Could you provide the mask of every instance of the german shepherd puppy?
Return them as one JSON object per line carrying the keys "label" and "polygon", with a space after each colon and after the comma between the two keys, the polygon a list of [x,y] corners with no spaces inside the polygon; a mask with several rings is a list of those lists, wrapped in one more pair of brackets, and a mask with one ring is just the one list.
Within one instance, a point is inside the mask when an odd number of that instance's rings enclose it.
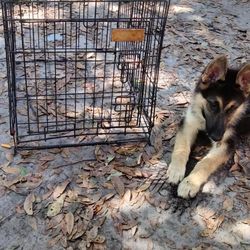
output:
{"label": "german shepherd puppy", "polygon": [[[235,140],[237,136],[238,130],[245,118],[248,119],[248,124],[245,128],[249,131],[250,97],[250,64],[246,64],[240,70],[229,69],[226,56],[219,56],[208,65],[203,72],[196,86],[191,103],[187,110],[186,115],[180,125],[179,131],[176,136],[176,140],[167,174],[168,182],[175,184],[180,183],[178,187],[178,196],[185,198],[190,198],[195,196],[203,184],[208,180],[209,176],[217,170],[220,166],[228,161],[233,151]],[[190,154],[191,148],[196,139],[197,135],[199,131],[205,131],[212,143],[212,147],[206,156],[198,162],[190,174],[185,178],[186,165]]]}

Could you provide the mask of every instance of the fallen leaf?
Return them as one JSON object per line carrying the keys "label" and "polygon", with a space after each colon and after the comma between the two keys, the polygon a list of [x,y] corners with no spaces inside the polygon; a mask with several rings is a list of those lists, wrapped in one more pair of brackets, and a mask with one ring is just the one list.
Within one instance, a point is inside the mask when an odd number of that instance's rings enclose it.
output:
{"label": "fallen leaf", "polygon": [[79,250],[87,250],[87,242],[83,240],[77,245],[79,246],[77,246]]}
{"label": "fallen leaf", "polygon": [[55,246],[59,241],[62,237],[62,235],[61,234],[57,235],[57,236],[53,238],[48,241],[48,246],[51,247]]}
{"label": "fallen leaf", "polygon": [[24,208],[25,212],[29,215],[33,215],[33,204],[35,201],[35,196],[32,192],[31,194],[29,194],[26,198],[24,202]]}
{"label": "fallen leaf", "polygon": [[54,200],[55,199],[61,195],[63,193],[70,182],[69,180],[65,180],[62,184],[57,186],[54,191],[52,197],[53,195]]}
{"label": "fallen leaf", "polygon": [[146,191],[149,187],[150,187],[152,183],[150,182],[146,182],[144,183],[135,191],[140,192]]}
{"label": "fallen leaf", "polygon": [[125,188],[123,183],[120,177],[118,176],[113,176],[111,179],[112,184],[119,195],[121,197],[123,196],[125,192]]}
{"label": "fallen leaf", "polygon": [[1,144],[1,147],[8,149],[11,149],[11,145],[9,144]]}
{"label": "fallen leaf", "polygon": [[43,194],[42,196],[42,200],[46,200],[47,199],[52,195],[53,191],[54,190],[49,190],[49,191]]}
{"label": "fallen leaf", "polygon": [[88,221],[91,221],[94,215],[94,211],[93,207],[87,207],[83,216],[84,219]]}
{"label": "fallen leaf", "polygon": [[123,199],[124,203],[128,204],[130,202],[131,198],[131,191],[129,188],[125,193],[123,197]]}
{"label": "fallen leaf", "polygon": [[66,195],[67,194],[64,194],[62,195],[58,198],[51,204],[50,205],[48,208],[47,215],[48,217],[52,217],[58,215],[60,212],[63,206]]}
{"label": "fallen leaf", "polygon": [[97,237],[91,242],[101,244],[105,242],[105,240],[106,240],[104,236],[100,235],[95,236]]}
{"label": "fallen leaf", "polygon": [[163,145],[162,146],[162,141],[163,133],[162,129],[160,125],[157,125],[153,127],[150,135],[150,144],[155,148],[157,152],[161,150]]}
{"label": "fallen leaf", "polygon": [[46,162],[55,160],[55,156],[53,155],[47,155],[42,157],[38,160],[41,162],[45,162],[44,161]]}
{"label": "fallen leaf", "polygon": [[49,222],[46,226],[46,230],[48,230],[52,228],[54,228],[59,224],[60,224],[64,217],[64,214],[59,214],[51,218]]}
{"label": "fallen leaf", "polygon": [[73,213],[70,212],[65,215],[65,219],[67,227],[67,233],[70,234],[71,234],[74,226],[74,217]]}
{"label": "fallen leaf", "polygon": [[115,154],[112,149],[111,147],[107,146],[98,146],[100,145],[96,146],[95,150],[95,154],[97,161],[101,162],[105,162],[107,166],[111,161],[113,161],[115,158]]}
{"label": "fallen leaf", "polygon": [[5,166],[0,169],[2,170],[6,173],[9,174],[13,174],[18,175],[20,172],[20,168],[17,167]]}
{"label": "fallen leaf", "polygon": [[233,209],[234,203],[232,197],[231,199],[227,197],[224,201],[223,204],[223,209],[229,212],[230,211]]}
{"label": "fallen leaf", "polygon": [[7,151],[5,155],[5,156],[9,163],[13,162],[14,157],[14,153],[12,151],[11,149],[11,151]]}
{"label": "fallen leaf", "polygon": [[220,226],[224,220],[224,215],[220,215],[219,217],[215,218],[211,218],[206,221],[205,220],[207,227],[207,228],[202,231],[200,235],[203,237],[210,237]]}
{"label": "fallen leaf", "polygon": [[31,216],[29,216],[28,219],[28,223],[31,227],[33,230],[37,231],[37,222],[35,217]]}
{"label": "fallen leaf", "polygon": [[12,187],[11,186],[16,184],[20,182],[23,182],[27,180],[25,177],[21,177],[19,176],[15,178],[15,179],[7,181],[5,180],[0,180],[0,186],[4,186],[8,188]]}
{"label": "fallen leaf", "polygon": [[98,228],[97,226],[93,226],[89,231],[86,231],[87,245],[87,247],[89,247],[91,242],[93,242],[97,236],[98,234]]}

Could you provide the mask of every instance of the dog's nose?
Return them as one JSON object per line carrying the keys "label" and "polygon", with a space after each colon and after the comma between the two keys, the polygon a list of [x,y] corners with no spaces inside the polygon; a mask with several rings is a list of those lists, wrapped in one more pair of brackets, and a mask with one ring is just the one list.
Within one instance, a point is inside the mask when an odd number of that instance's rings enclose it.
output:
{"label": "dog's nose", "polygon": [[213,141],[217,142],[221,140],[223,135],[222,134],[218,134],[214,133],[210,135],[210,137]]}

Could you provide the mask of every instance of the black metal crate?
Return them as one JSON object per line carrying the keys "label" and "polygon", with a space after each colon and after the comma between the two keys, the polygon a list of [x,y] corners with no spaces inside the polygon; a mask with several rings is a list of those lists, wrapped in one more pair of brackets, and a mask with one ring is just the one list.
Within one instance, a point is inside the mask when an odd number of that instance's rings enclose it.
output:
{"label": "black metal crate", "polygon": [[161,0],[134,0],[130,1],[114,0],[95,1],[91,0],[81,1],[43,1],[1,0],[5,39],[10,111],[10,128],[17,148],[42,148],[98,144],[96,143],[119,142],[133,140],[137,141],[149,136],[154,123],[154,118],[158,76],[162,43],[169,5],[169,1]]}

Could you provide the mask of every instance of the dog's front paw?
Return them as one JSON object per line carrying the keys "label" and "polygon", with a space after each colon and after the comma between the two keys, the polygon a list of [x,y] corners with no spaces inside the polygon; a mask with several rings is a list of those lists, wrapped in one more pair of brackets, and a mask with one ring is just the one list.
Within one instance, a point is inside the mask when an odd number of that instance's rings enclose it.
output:
{"label": "dog's front paw", "polygon": [[178,165],[176,165],[172,163],[169,166],[169,167],[167,171],[167,178],[168,182],[173,184],[177,184],[184,178],[185,172],[185,167],[181,167]]}
{"label": "dog's front paw", "polygon": [[202,183],[196,180],[193,179],[196,179],[191,177],[193,176],[188,176],[179,184],[178,189],[178,196],[186,199],[188,198],[192,198],[196,196],[196,195],[199,191]]}

